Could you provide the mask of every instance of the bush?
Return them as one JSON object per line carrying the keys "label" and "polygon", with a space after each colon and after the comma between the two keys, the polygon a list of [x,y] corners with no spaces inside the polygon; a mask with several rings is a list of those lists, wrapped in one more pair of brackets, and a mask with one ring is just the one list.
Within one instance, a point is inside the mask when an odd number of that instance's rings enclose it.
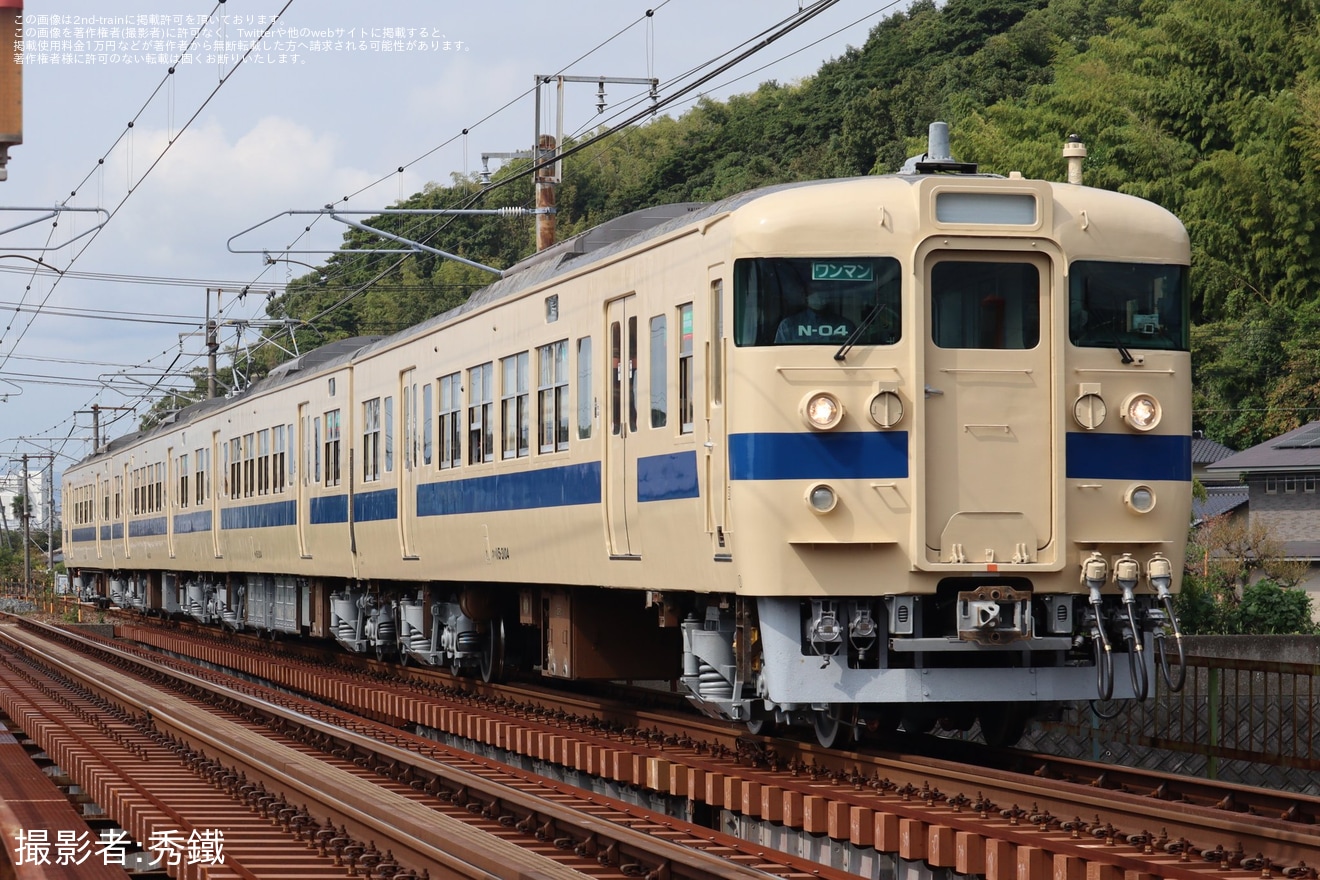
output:
{"label": "bush", "polygon": [[1265,579],[1245,588],[1240,602],[1235,609],[1237,621],[1236,631],[1245,634],[1314,634],[1320,631],[1312,620],[1311,597],[1303,590],[1285,587],[1271,580]]}

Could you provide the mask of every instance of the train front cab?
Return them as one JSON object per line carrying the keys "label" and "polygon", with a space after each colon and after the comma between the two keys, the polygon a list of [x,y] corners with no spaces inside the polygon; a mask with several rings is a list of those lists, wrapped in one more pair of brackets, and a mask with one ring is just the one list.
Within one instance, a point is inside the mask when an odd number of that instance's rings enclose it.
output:
{"label": "train front cab", "polygon": [[[1109,193],[1071,188],[1064,206],[1049,182],[1008,179],[932,177],[871,183],[821,205],[790,190],[775,215],[801,219],[790,248],[761,226],[743,228],[738,240],[751,255],[735,262],[732,401],[729,446],[742,588],[755,610],[740,602],[685,627],[688,686],[703,709],[740,720],[812,718],[821,737],[868,716],[898,717],[907,729],[980,721],[1009,740],[1031,713],[1063,700],[1145,697],[1168,618],[1166,598],[1180,569],[1190,496],[1183,447],[1190,432],[1189,369],[1186,347],[1186,238],[1177,222],[1157,208]],[[826,290],[847,334],[802,345],[776,344],[774,326],[816,287]],[[1109,326],[1110,337],[1079,335],[1076,302],[1092,293]],[[1070,287],[1070,251],[1089,257],[1096,283],[1091,291]],[[1088,419],[1093,396],[1113,415]],[[1154,405],[1160,418],[1137,425]]]}

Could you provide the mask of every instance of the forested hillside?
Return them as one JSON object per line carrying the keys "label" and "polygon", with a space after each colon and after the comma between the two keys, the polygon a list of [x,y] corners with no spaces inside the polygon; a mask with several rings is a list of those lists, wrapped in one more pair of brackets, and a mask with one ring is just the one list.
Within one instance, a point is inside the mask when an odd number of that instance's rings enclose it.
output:
{"label": "forested hillside", "polygon": [[[889,172],[922,148],[929,121],[949,121],[955,155],[988,171],[1062,179],[1060,148],[1068,133],[1078,133],[1088,146],[1087,183],[1146,197],[1179,214],[1190,230],[1194,248],[1196,427],[1238,449],[1320,416],[1320,250],[1316,238],[1320,182],[1320,0],[946,0],[918,0],[909,9],[878,24],[866,42],[798,84],[769,83],[727,102],[702,101],[677,119],[661,117],[590,146],[568,158],[558,200],[561,237],[634,209],[666,202],[714,199],[768,183]],[[305,276],[270,304],[271,315],[307,321],[299,343],[304,348],[357,333],[392,332],[459,303],[491,275],[432,257],[344,256]],[[378,219],[372,222],[487,264],[506,267],[532,252],[531,221],[502,219],[427,221]],[[484,195],[475,179],[430,186],[403,203],[411,207],[531,205],[531,183],[514,165]],[[258,374],[272,365],[278,349],[268,345],[253,368]]]}

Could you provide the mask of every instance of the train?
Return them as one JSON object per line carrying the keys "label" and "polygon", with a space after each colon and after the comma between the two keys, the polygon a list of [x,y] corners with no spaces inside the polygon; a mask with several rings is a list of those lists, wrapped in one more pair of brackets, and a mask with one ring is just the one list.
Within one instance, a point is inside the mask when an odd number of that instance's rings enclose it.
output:
{"label": "train", "polygon": [[1148,699],[1157,673],[1176,690],[1182,656],[1172,598],[1179,588],[1191,504],[1190,241],[1178,218],[1150,201],[1081,184],[984,173],[950,156],[947,129],[933,125],[929,149],[894,174],[774,185],[712,203],[663,205],[613,220],[525,259],[459,307],[391,336],[343,339],[286,361],[243,392],[190,405],[155,427],[109,441],[63,473],[65,561],[79,589],[123,607],[286,637],[334,640],[348,650],[494,681],[517,672],[547,679],[667,682],[706,714],[749,726],[798,725],[830,747],[868,730],[978,729],[988,742],[1015,743],[1029,722],[1072,702]]}

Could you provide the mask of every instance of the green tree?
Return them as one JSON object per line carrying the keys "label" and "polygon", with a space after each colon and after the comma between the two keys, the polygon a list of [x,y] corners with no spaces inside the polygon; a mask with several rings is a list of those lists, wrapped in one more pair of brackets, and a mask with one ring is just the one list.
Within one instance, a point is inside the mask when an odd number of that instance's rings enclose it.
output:
{"label": "green tree", "polygon": [[1188,545],[1187,564],[1176,610],[1185,632],[1192,634],[1242,634],[1309,633],[1317,631],[1311,620],[1310,597],[1296,586],[1307,573],[1308,564],[1286,559],[1281,542],[1263,524],[1221,515],[1194,530]]}

